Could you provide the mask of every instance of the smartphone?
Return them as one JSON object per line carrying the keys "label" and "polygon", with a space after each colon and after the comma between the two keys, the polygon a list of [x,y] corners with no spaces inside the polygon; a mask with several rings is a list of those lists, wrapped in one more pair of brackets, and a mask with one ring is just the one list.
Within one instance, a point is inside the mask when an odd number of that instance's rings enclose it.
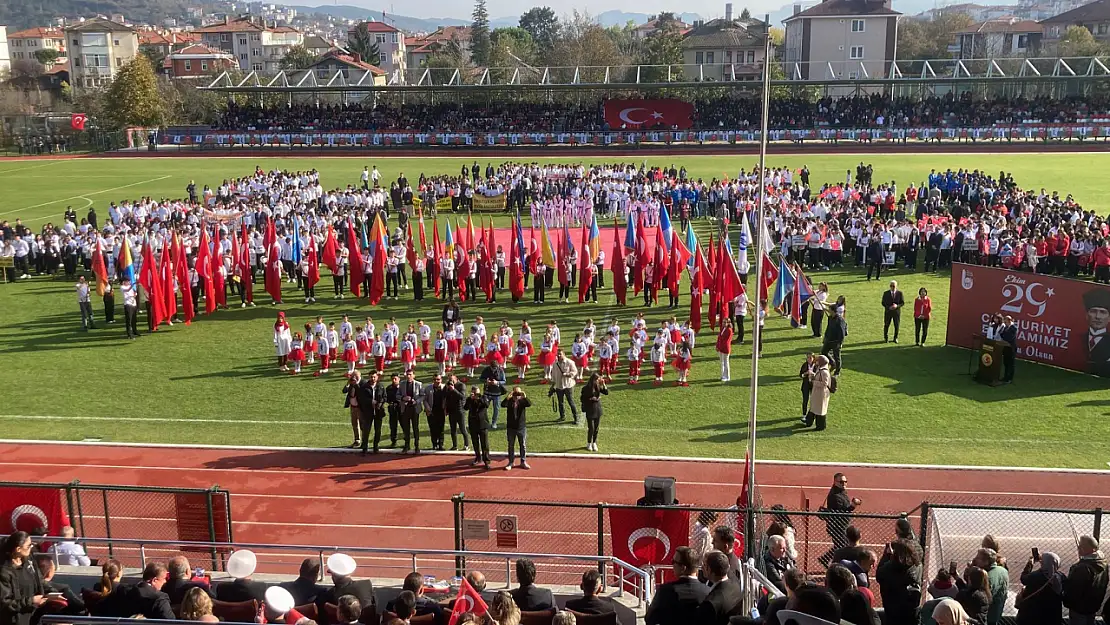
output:
{"label": "smartphone", "polygon": [[1032,557],[1034,561],[1039,561],[1040,559],[1040,555],[1039,548],[1037,547],[1032,547],[1031,554],[1032,552]]}

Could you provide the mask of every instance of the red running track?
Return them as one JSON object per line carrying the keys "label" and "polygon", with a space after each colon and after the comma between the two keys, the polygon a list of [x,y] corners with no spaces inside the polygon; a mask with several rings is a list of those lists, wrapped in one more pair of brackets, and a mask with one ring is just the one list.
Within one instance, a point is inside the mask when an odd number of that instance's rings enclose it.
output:
{"label": "red running track", "polygon": [[[679,499],[685,504],[726,507],[735,502],[743,475],[742,463],[705,460],[532,456],[532,471],[496,469],[488,472],[470,467],[470,455],[441,454],[364,456],[336,451],[18,443],[0,443],[0,473],[9,481],[59,482],[205,488],[215,484],[232,492],[233,529],[236,542],[449,549],[453,547],[452,495],[463,492],[467,499],[632,503],[643,494],[643,478],[651,474],[677,478]],[[820,507],[835,470],[848,473],[852,495],[863,498],[865,512],[910,512],[923,501],[969,504],[1079,508],[1110,507],[1110,472],[833,465],[758,463],[756,471],[764,506],[780,503],[792,510]],[[596,553],[596,512],[591,509],[574,511],[469,505],[467,517],[488,518],[500,513],[519,515],[520,551]],[[112,535],[123,537],[155,517],[171,522],[173,510],[137,509],[135,515],[113,508]]]}

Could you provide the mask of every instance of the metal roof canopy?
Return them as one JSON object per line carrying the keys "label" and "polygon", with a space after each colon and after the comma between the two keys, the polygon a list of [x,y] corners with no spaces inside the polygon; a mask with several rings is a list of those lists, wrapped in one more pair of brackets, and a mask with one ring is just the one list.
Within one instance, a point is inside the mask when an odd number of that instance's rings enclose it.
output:
{"label": "metal roof canopy", "polygon": [[[570,90],[594,87],[599,89],[724,88],[760,89],[759,80],[737,80],[737,64],[684,65],[573,66],[486,68],[472,71],[455,68],[409,70],[404,77],[397,73],[384,85],[375,85],[369,71],[357,69],[338,70],[323,77],[317,70],[282,70],[267,77],[253,70],[239,78],[225,71],[201,89],[223,92],[393,92],[397,93],[466,90]],[[770,81],[772,85],[785,87],[882,86],[901,84],[937,84],[981,81],[989,83],[1066,80],[1110,80],[1110,59],[1083,57],[1079,58],[1020,58],[942,59],[892,62],[885,75],[871,75],[862,61],[836,64],[830,62],[782,63],[784,74],[790,78]],[[712,74],[726,75],[733,79],[719,81],[704,78],[708,71]],[[664,75],[668,78],[662,81],[647,78]],[[699,79],[686,79],[686,75],[696,75]],[[803,79],[804,74],[821,78]]]}

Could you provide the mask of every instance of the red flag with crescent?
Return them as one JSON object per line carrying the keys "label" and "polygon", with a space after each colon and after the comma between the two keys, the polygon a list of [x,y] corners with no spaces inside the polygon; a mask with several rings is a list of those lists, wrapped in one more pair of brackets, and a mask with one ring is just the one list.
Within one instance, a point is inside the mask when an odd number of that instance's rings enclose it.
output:
{"label": "red flag with crescent", "polygon": [[43,529],[47,535],[60,535],[62,527],[68,525],[69,521],[62,503],[62,492],[57,489],[5,487],[0,489],[0,533],[9,534],[15,531],[25,531],[29,533],[34,530]]}
{"label": "red flag with crescent", "polygon": [[689,129],[693,124],[694,104],[685,101],[674,99],[654,99],[652,100],[609,100],[604,103],[604,117],[611,129],[643,130],[657,128],[669,129],[676,127],[681,130]]}
{"label": "red flag with crescent", "polygon": [[75,113],[71,115],[71,127],[73,130],[84,131],[87,120],[87,115],[83,113]]}
{"label": "red flag with crescent", "polygon": [[448,625],[454,625],[459,617],[466,612],[470,612],[478,616],[486,614],[488,610],[488,606],[477,591],[470,584],[465,578],[462,581],[459,591],[454,603]]}
{"label": "red flag with crescent", "polygon": [[677,548],[689,545],[690,521],[690,510],[679,510],[648,507],[637,507],[633,508],[609,508],[609,514],[613,556],[636,567],[643,567],[649,565],[668,566]]}

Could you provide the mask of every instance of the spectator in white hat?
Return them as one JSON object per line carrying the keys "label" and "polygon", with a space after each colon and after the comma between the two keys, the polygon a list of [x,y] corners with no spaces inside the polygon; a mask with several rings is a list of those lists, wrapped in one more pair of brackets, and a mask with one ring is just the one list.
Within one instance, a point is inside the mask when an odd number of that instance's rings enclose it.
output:
{"label": "spectator in white hat", "polygon": [[257,567],[257,559],[255,554],[248,550],[237,550],[229,556],[226,566],[226,571],[234,580],[220,583],[216,588],[216,599],[227,602],[240,602],[254,600],[261,602],[265,600],[266,584],[250,580]]}
{"label": "spectator in white hat", "polygon": [[317,599],[317,605],[323,614],[323,605],[329,603],[335,605],[339,605],[339,598],[348,595],[354,596],[363,608],[377,605],[373,586],[371,580],[355,580],[351,577],[357,567],[355,560],[347,554],[336,553],[329,556],[326,564],[333,581],[333,587],[320,594]]}
{"label": "spectator in white hat", "polygon": [[293,596],[285,589],[279,586],[272,586],[265,591],[264,603],[266,610],[266,618],[268,623],[283,623],[287,625],[306,625],[313,622],[295,609]]}

